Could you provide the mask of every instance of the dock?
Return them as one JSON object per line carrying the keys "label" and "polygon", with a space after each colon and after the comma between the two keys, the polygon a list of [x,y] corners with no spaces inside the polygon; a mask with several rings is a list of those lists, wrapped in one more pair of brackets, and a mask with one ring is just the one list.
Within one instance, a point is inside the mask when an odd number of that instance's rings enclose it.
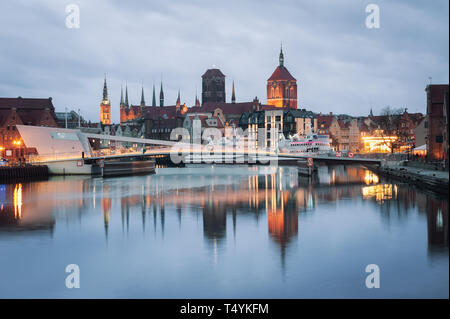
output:
{"label": "dock", "polygon": [[155,172],[155,160],[143,160],[125,161],[115,160],[113,161],[104,161],[99,165],[100,173],[103,177],[109,177],[122,176],[135,175],[150,174]]}
{"label": "dock", "polygon": [[43,179],[48,178],[49,174],[48,166],[42,165],[37,166],[12,166],[0,167],[0,181],[11,181],[33,179]]}

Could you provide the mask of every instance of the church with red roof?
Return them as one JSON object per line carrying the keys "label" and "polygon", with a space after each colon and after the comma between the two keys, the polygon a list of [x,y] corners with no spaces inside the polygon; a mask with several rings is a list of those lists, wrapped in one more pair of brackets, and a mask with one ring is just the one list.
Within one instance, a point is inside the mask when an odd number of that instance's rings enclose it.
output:
{"label": "church with red roof", "polygon": [[284,57],[283,52],[281,47],[279,58],[279,64],[273,73],[267,81],[267,104],[282,108],[286,108],[297,109],[297,81],[290,73],[284,65]]}

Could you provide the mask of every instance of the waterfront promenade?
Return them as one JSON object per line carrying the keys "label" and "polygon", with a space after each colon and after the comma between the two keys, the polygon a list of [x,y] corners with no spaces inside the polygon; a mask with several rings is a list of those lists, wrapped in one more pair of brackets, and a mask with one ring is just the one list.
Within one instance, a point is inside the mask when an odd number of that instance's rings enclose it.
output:
{"label": "waterfront promenade", "polygon": [[436,170],[434,169],[410,166],[406,163],[402,162],[387,162],[382,165],[370,167],[370,169],[382,175],[400,180],[404,182],[414,184],[422,188],[428,189],[438,193],[449,194],[449,171]]}

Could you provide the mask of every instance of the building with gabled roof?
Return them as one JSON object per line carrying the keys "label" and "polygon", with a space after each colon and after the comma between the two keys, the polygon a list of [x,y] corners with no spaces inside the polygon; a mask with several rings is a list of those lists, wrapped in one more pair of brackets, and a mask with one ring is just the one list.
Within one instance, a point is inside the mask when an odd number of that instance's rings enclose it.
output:
{"label": "building with gabled roof", "polygon": [[52,103],[52,98],[23,98],[19,96],[18,98],[0,98],[0,156],[13,160],[23,158],[35,149],[24,145],[20,134],[16,128],[16,125],[25,125],[38,126],[57,127],[57,120],[54,107]]}

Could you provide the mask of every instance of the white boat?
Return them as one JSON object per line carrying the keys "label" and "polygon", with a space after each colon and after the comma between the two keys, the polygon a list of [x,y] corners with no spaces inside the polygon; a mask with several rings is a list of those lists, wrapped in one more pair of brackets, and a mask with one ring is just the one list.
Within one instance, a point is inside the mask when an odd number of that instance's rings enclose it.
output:
{"label": "white boat", "polygon": [[301,155],[309,156],[328,155],[334,151],[330,143],[330,139],[328,135],[320,135],[312,133],[308,133],[304,138],[299,138],[298,135],[295,135],[289,139],[285,139],[284,135],[280,133],[280,140],[278,146],[280,152]]}

